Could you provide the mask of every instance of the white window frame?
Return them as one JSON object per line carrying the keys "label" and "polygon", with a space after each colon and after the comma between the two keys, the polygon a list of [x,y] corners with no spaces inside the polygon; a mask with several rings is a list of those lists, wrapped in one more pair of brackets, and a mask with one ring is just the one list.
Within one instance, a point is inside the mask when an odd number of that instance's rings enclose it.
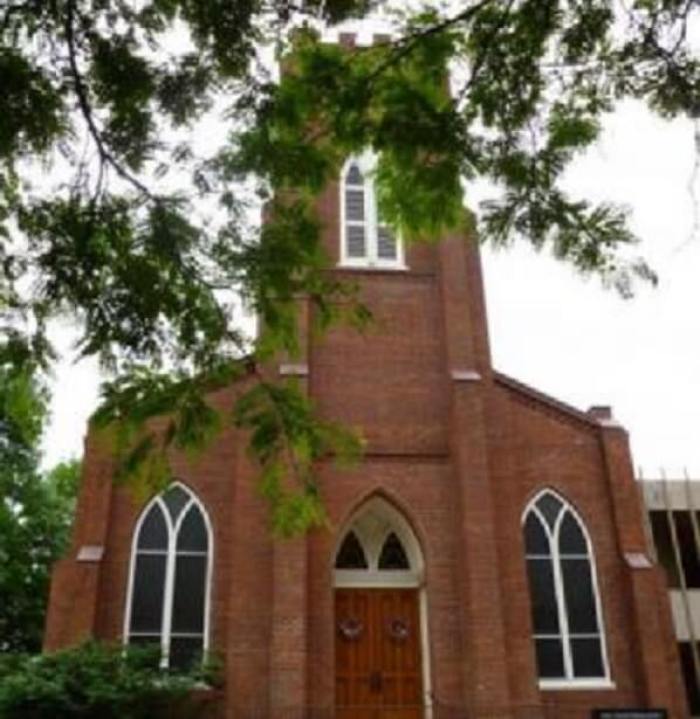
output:
{"label": "white window frame", "polygon": [[[544,529],[550,548],[550,555],[530,554],[525,550],[526,564],[529,559],[549,559],[552,563],[554,590],[560,630],[558,634],[536,634],[533,627],[532,639],[534,648],[536,639],[557,639],[561,641],[565,676],[560,678],[538,678],[538,687],[543,690],[614,689],[616,685],[612,680],[607,646],[605,626],[593,544],[585,522],[572,504],[554,490],[544,489],[537,493],[527,505],[521,519],[521,526],[524,538],[525,525],[530,514],[534,513]],[[590,567],[592,588],[598,624],[598,633],[570,633],[564,588],[559,541],[560,528],[568,510],[571,514],[581,530],[587,545],[587,554],[565,554],[566,559],[587,559]],[[602,677],[575,677],[573,671],[573,659],[571,651],[571,638],[579,639],[594,638],[599,639],[604,673]],[[545,495],[553,495],[563,506],[552,529],[537,506],[537,502]],[[528,595],[532,602],[532,597],[528,581]]]}
{"label": "white window frame", "polygon": [[[344,164],[341,172],[340,191],[340,259],[339,266],[347,268],[406,270],[404,244],[398,233],[395,234],[396,250],[396,258],[392,259],[380,258],[378,254],[379,238],[378,206],[376,197],[374,176],[377,164],[377,156],[369,149],[359,155],[348,158]],[[347,249],[346,193],[346,188],[355,186],[345,184],[349,168],[353,164],[357,165],[364,178],[364,209],[365,213],[364,222],[354,220],[349,222],[354,225],[362,225],[365,230],[365,247],[366,253],[364,258],[349,257]]]}
{"label": "white window frame", "polygon": [[[172,615],[174,596],[176,561],[178,555],[191,556],[201,556],[205,553],[201,551],[177,551],[177,539],[182,523],[193,505],[199,509],[203,518],[207,534],[208,543],[205,579],[204,614],[202,645],[204,656],[208,652],[210,631],[211,580],[213,567],[213,534],[209,516],[200,500],[192,490],[181,482],[177,481],[168,485],[166,489],[155,497],[143,508],[133,530],[129,574],[123,632],[123,645],[128,646],[132,637],[147,636],[155,636],[152,632],[130,632],[135,573],[138,554],[166,555],[166,568],[164,580],[163,607],[160,635],[160,645],[161,651],[160,668],[168,669],[170,656],[170,644],[172,638],[200,637],[200,634],[177,632],[172,634]],[[157,504],[164,515],[168,534],[167,550],[139,550],[138,541],[142,525],[152,508]],[[189,499],[183,506],[174,525],[169,511],[162,498],[172,487],[178,487],[188,495]]]}

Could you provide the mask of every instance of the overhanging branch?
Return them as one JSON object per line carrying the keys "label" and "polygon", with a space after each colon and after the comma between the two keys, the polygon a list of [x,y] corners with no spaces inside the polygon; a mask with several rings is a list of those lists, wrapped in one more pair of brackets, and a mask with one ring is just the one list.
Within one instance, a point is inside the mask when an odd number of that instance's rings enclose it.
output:
{"label": "overhanging branch", "polygon": [[78,66],[78,53],[74,29],[74,22],[75,4],[74,0],[68,0],[66,8],[66,19],[64,25],[68,50],[68,56],[70,71],[80,110],[92,138],[98,151],[101,164],[106,164],[110,166],[125,180],[151,201],[160,203],[160,198],[153,194],[148,187],[122,165],[109,150],[95,121],[91,106],[87,87]]}

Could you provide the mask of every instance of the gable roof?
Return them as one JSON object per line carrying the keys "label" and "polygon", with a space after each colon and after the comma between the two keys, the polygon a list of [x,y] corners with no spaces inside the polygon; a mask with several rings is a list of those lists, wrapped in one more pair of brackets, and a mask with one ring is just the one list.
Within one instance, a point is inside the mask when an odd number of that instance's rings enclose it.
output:
{"label": "gable roof", "polygon": [[562,419],[585,425],[591,429],[598,429],[603,424],[597,418],[568,404],[527,385],[509,376],[494,370],[493,375],[495,383],[532,404],[538,405],[542,408],[558,416]]}

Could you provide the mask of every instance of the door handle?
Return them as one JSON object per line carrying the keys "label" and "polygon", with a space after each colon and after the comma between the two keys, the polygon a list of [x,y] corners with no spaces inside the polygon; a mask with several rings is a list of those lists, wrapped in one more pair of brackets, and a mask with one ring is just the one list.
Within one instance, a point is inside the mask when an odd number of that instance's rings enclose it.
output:
{"label": "door handle", "polygon": [[374,692],[378,692],[382,690],[383,681],[381,672],[377,671],[372,671],[369,678],[370,690]]}

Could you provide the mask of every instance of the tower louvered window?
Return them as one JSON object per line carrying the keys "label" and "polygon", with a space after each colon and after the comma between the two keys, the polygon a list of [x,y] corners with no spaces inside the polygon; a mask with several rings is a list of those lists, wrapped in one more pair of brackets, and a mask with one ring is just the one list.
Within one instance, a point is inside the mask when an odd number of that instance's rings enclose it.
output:
{"label": "tower louvered window", "polygon": [[552,492],[547,491],[539,496],[526,512],[523,527],[536,659],[541,686],[569,683],[575,684],[598,683],[609,679],[605,642],[601,618],[600,603],[592,548],[584,526],[574,510],[562,499]]}
{"label": "tower louvered window", "polygon": [[207,644],[207,613],[211,543],[210,532],[204,510],[189,490],[179,484],[175,484],[148,504],[136,529],[131,562],[131,574],[125,636],[129,644],[155,644],[161,647],[161,663],[162,667],[187,668],[200,661]]}
{"label": "tower louvered window", "polygon": [[346,175],[345,194],[346,255],[350,259],[366,260],[367,256],[367,210],[365,196],[366,182],[357,164],[353,163],[349,167]]}
{"label": "tower louvered window", "polygon": [[372,267],[399,268],[403,267],[402,247],[392,231],[380,218],[373,174],[376,164],[376,159],[370,152],[347,161],[344,170],[341,184],[342,190],[342,241],[341,264],[358,267]]}

